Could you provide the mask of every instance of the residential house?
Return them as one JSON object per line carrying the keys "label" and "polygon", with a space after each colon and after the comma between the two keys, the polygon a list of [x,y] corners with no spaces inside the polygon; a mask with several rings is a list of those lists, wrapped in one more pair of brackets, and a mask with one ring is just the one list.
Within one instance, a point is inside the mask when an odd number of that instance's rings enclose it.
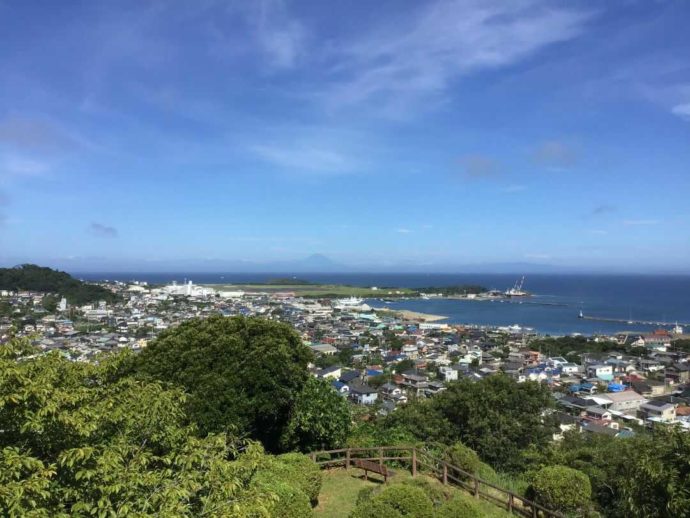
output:
{"label": "residential house", "polygon": [[647,402],[647,399],[633,390],[627,390],[620,392],[603,394],[601,397],[607,399],[612,402],[606,407],[610,410],[621,412],[630,412],[635,413],[641,405]]}
{"label": "residential house", "polygon": [[378,394],[377,390],[370,386],[359,381],[354,381],[349,384],[349,395],[352,400],[358,404],[363,405],[367,405],[374,404],[378,398]]}
{"label": "residential house", "polygon": [[439,372],[443,378],[446,382],[455,381],[458,379],[458,370],[451,367],[446,367],[444,366],[439,368]]}
{"label": "residential house", "polygon": [[419,396],[419,395],[423,395],[424,391],[428,388],[428,380],[427,376],[420,375],[412,373],[402,373],[402,385],[410,392],[412,392]]}
{"label": "residential house", "polygon": [[586,366],[586,373],[587,377],[601,379],[599,380],[609,381],[613,380],[613,368],[611,365],[597,363]]}
{"label": "residential house", "polygon": [[343,382],[338,380],[335,380],[331,382],[331,386],[341,395],[346,396],[349,394],[349,386]]}
{"label": "residential house", "polygon": [[650,401],[638,407],[640,415],[643,419],[663,422],[670,422],[676,419],[676,405],[662,401]]}
{"label": "residential house", "polygon": [[324,379],[331,379],[338,380],[342,373],[342,368],[338,365],[334,365],[315,371],[314,374],[316,377]]}
{"label": "residential house", "polygon": [[690,380],[690,365],[686,364],[678,363],[665,367],[665,378],[675,383],[680,384],[688,383]]}

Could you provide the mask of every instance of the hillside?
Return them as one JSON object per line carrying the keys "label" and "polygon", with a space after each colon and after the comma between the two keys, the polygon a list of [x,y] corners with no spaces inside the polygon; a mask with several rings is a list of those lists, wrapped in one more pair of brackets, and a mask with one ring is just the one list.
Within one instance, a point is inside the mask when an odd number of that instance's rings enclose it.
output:
{"label": "hillside", "polygon": [[0,269],[0,289],[13,291],[24,290],[48,293],[56,293],[66,298],[71,304],[82,304],[102,300],[111,302],[116,300],[116,295],[109,290],[100,286],[83,282],[66,273],[48,268],[30,264],[24,264],[17,267]]}

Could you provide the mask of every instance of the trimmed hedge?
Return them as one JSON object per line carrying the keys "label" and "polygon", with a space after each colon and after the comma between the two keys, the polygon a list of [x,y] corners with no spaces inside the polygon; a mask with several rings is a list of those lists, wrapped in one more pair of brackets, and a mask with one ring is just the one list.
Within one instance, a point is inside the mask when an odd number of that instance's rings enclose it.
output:
{"label": "trimmed hedge", "polygon": [[482,512],[474,502],[469,501],[465,498],[456,496],[456,497],[444,503],[441,507],[437,509],[436,514],[437,518],[482,518]]}
{"label": "trimmed hedge", "polygon": [[397,518],[401,517],[418,518],[433,518],[434,510],[432,501],[422,489],[409,484],[396,484],[388,487],[368,500],[361,501],[352,513],[350,518]]}
{"label": "trimmed hedge", "polygon": [[590,507],[592,492],[590,480],[585,473],[565,466],[556,465],[542,468],[533,476],[531,485],[528,489],[528,497],[545,507],[564,512],[573,512]]}

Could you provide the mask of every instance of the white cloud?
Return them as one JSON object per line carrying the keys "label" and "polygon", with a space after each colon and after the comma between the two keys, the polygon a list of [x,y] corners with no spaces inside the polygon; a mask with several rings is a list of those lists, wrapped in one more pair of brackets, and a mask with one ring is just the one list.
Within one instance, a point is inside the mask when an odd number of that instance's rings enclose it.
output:
{"label": "white cloud", "polygon": [[552,258],[553,257],[549,254],[541,253],[527,253],[529,254],[524,254],[524,258],[528,259],[541,260],[548,260]]}
{"label": "white cloud", "polygon": [[410,229],[406,228],[400,228],[396,229],[396,232],[402,234],[408,234],[412,232]]}
{"label": "white cloud", "polygon": [[290,68],[294,66],[303,49],[305,34],[303,27],[299,22],[289,16],[282,0],[264,0],[259,2],[258,30],[257,35],[259,43],[273,66],[280,68]]}
{"label": "white cloud", "polygon": [[690,102],[685,104],[679,104],[673,107],[671,111],[673,114],[690,121]]}
{"label": "white cloud", "polygon": [[350,171],[353,167],[352,161],[340,152],[333,149],[306,144],[280,144],[274,145],[264,144],[250,146],[250,150],[263,160],[295,172],[344,173]]}
{"label": "white cloud", "polygon": [[34,159],[15,156],[11,156],[4,159],[0,164],[0,179],[7,178],[15,176],[24,177],[42,176],[50,171],[50,166],[45,162]]}
{"label": "white cloud", "polygon": [[507,2],[495,0],[444,0],[422,7],[404,19],[393,19],[381,30],[349,45],[340,48],[337,57],[339,61],[332,72],[340,77],[326,96],[335,105],[346,105],[374,99],[386,105],[407,106],[410,102],[422,100],[428,103],[430,97],[442,95],[456,77],[480,70],[513,65],[551,44],[572,39],[581,33],[592,14],[562,7],[550,6],[540,0],[526,0],[519,2]]}

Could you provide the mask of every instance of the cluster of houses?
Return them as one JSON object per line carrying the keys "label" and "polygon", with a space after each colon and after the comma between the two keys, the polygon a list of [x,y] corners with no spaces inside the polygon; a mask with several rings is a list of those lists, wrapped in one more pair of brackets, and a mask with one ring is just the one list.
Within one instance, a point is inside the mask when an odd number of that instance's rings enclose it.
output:
{"label": "cluster of houses", "polygon": [[549,357],[529,346],[535,335],[522,329],[450,325],[408,315],[380,311],[335,300],[302,298],[293,293],[221,291],[188,283],[154,287],[143,283],[108,283],[108,287],[121,296],[116,304],[97,303],[73,308],[63,300],[52,313],[43,307],[44,293],[0,293],[5,312],[0,315],[0,340],[12,332],[34,337],[35,343],[45,351],[58,350],[75,360],[87,361],[98,353],[124,347],[140,349],[161,332],[188,319],[216,314],[258,316],[290,323],[320,360],[313,367],[313,375],[329,380],[338,392],[359,405],[375,405],[380,413],[389,413],[412,398],[431,397],[445,389],[447,383],[463,378],[477,380],[500,373],[514,377],[518,382],[539,381],[549,385],[557,402],[563,430],[572,427],[595,433],[625,434],[636,424],[676,423],[690,428],[689,414],[690,394],[685,388],[690,382],[689,354],[673,350],[670,332],[624,334],[603,338],[639,352],[634,357],[615,352],[604,354],[583,353],[577,356]]}

